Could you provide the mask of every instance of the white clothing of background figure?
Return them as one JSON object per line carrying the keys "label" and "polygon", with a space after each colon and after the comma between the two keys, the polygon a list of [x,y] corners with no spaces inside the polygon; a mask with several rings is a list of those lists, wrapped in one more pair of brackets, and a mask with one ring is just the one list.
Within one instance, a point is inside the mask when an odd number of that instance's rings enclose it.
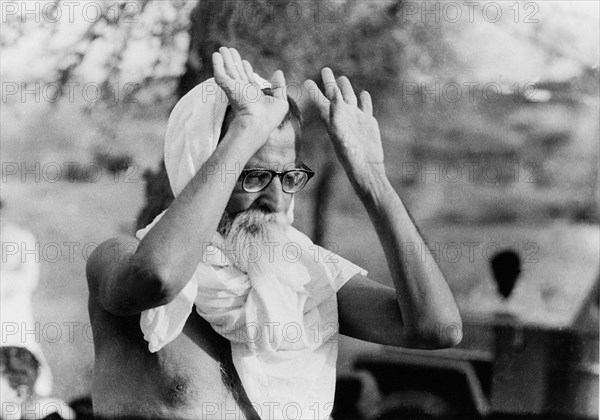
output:
{"label": "white clothing of background figure", "polygon": [[41,396],[48,396],[52,389],[52,375],[47,361],[43,354],[40,343],[42,339],[40,326],[36,324],[33,314],[32,297],[38,283],[40,275],[40,253],[28,252],[38,249],[35,238],[32,233],[9,222],[2,222],[1,230],[2,242],[2,258],[0,266],[0,320],[2,328],[1,346],[20,346],[25,347],[33,353],[40,363],[40,371],[35,386],[35,392]]}

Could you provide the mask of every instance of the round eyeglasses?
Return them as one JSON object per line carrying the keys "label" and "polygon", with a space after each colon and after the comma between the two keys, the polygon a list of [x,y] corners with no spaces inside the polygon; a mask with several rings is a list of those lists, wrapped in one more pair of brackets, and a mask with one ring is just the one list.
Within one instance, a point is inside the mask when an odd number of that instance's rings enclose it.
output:
{"label": "round eyeglasses", "polygon": [[267,169],[247,169],[242,171],[238,181],[245,192],[252,193],[259,192],[267,188],[275,176],[279,176],[282,186],[282,190],[286,193],[295,193],[303,189],[309,180],[314,176],[314,172],[302,163],[302,167],[281,172]]}

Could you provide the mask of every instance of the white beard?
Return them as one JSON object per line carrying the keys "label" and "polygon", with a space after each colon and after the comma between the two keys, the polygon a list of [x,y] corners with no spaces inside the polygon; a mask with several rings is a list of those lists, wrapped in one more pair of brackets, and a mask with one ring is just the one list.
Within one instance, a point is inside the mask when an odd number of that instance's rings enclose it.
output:
{"label": "white beard", "polygon": [[277,253],[280,257],[282,252],[276,252],[275,248],[281,249],[289,240],[286,234],[286,229],[290,226],[285,216],[279,213],[267,213],[257,209],[251,209],[238,214],[232,218],[225,214],[219,227],[219,232],[223,235],[227,249],[233,257],[234,265],[240,270],[250,275],[249,271],[272,271]]}
{"label": "white beard", "polygon": [[[273,213],[268,214],[260,210],[252,209],[236,215],[233,220],[225,215],[218,231],[224,236],[227,253],[236,268],[247,274],[253,288],[263,296],[273,296],[260,309],[262,321],[274,322],[279,324],[269,336],[269,342],[256,343],[258,347],[274,350],[279,349],[303,348],[309,345],[307,330],[304,318],[305,307],[308,293],[305,289],[310,280],[308,272],[299,257],[298,252],[303,253],[299,245],[291,241],[286,232],[290,225],[285,215]],[[302,332],[300,341],[287,340],[284,334],[285,328],[288,323],[295,323]],[[263,338],[268,336],[264,333]]]}
{"label": "white beard", "polygon": [[[234,288],[244,281],[246,293],[245,301],[233,310],[217,314],[212,318],[227,326],[224,336],[230,340],[234,365],[250,400],[258,407],[261,418],[285,419],[283,408],[292,403],[300,408],[304,418],[312,412],[317,401],[319,410],[326,412],[333,395],[335,380],[335,359],[337,355],[337,340],[328,341],[337,319],[334,286],[325,282],[326,273],[315,265],[310,241],[299,235],[290,227],[291,222],[285,215],[269,214],[253,209],[230,218],[226,214],[218,228],[225,241],[221,248],[239,271],[245,272],[247,276],[229,273]],[[317,277],[312,281],[310,273],[325,276],[321,286]],[[223,305],[215,305],[218,312]],[[259,336],[254,333],[258,330],[262,332]],[[327,300],[327,305],[318,306]]]}

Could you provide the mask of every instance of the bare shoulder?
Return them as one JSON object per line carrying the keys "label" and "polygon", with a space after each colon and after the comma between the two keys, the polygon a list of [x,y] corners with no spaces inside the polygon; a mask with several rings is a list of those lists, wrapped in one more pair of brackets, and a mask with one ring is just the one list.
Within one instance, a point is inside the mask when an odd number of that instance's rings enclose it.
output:
{"label": "bare shoulder", "polygon": [[102,243],[91,255],[88,261],[86,272],[91,300],[95,300],[103,309],[117,316],[130,316],[138,314],[145,310],[163,305],[171,301],[174,296],[172,290],[158,273],[153,263],[152,256],[145,253],[140,254],[139,240],[132,237],[117,237]]}
{"label": "bare shoulder", "polygon": [[108,289],[114,288],[124,267],[135,253],[140,241],[134,237],[120,236],[108,240],[100,244],[92,253],[88,259],[86,267],[86,274],[90,296],[92,300],[102,301]]}

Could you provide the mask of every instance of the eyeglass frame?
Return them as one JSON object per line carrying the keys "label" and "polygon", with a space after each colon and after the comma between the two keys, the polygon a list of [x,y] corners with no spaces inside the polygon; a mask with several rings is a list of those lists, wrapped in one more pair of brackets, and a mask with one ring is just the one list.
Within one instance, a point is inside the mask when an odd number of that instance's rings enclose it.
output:
{"label": "eyeglass frame", "polygon": [[[277,171],[269,169],[263,168],[258,168],[246,169],[242,170],[238,179],[242,189],[247,193],[257,193],[265,190],[271,183],[276,176],[278,176],[280,180],[282,187],[283,192],[290,194],[294,194],[304,189],[306,185],[309,181],[316,173],[303,163],[301,163],[299,168],[295,168],[284,171]],[[245,178],[251,173],[257,171],[268,172],[271,174],[271,178],[269,181],[264,187],[257,191],[247,191],[244,185]],[[306,173],[308,177],[303,187],[297,191],[293,192],[288,192],[284,190],[283,177],[287,174],[294,171],[298,171]]]}

